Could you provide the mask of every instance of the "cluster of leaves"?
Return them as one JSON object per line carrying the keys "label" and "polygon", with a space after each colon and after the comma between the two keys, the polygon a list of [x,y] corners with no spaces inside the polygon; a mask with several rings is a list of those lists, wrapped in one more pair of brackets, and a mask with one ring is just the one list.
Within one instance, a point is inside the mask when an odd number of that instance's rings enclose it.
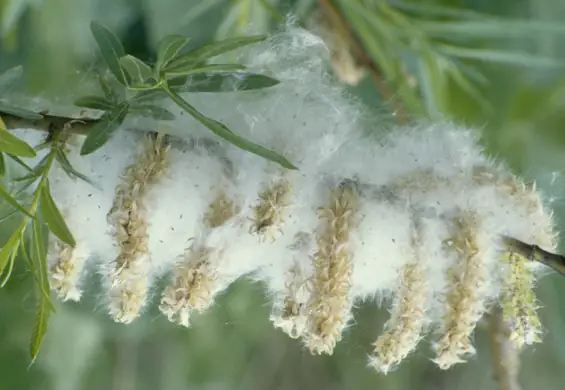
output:
{"label": "cluster of leaves", "polygon": [[106,64],[117,82],[113,84],[107,82],[103,77],[98,77],[105,96],[87,96],[80,98],[74,103],[78,106],[106,111],[99,123],[89,132],[81,149],[81,155],[90,154],[103,146],[120,127],[129,113],[140,115],[150,115],[162,120],[172,120],[175,116],[167,110],[151,103],[152,99],[167,97],[218,136],[240,148],[291,169],[296,169],[285,157],[238,135],[223,124],[201,113],[181,96],[180,92],[223,92],[231,90],[225,85],[235,85],[237,91],[266,88],[276,85],[278,81],[267,76],[247,72],[245,67],[239,64],[207,64],[209,59],[253,43],[261,42],[266,39],[265,35],[232,38],[204,45],[192,50],[183,52],[189,41],[187,37],[176,35],[165,36],[158,44],[156,63],[152,66],[131,55],[127,55],[118,38],[107,28],[98,22],[91,22],[91,29]]}
{"label": "cluster of leaves", "polygon": [[[0,156],[2,177],[8,176],[6,158],[10,159],[27,172],[24,176],[10,178],[9,187],[0,182],[0,196],[8,212],[0,218],[2,222],[12,218],[16,220],[16,226],[0,250],[0,287],[4,287],[11,275],[16,259],[24,259],[36,282],[36,300],[37,306],[35,326],[32,335],[30,350],[32,361],[36,358],[46,332],[49,317],[54,308],[50,295],[50,285],[48,277],[47,250],[50,233],[72,247],[76,245],[74,238],[68,227],[51,194],[48,176],[55,161],[72,177],[84,178],[81,174],[75,171],[70,164],[64,149],[64,131],[50,134],[47,140],[34,148],[8,131],[3,121],[0,118]],[[32,168],[21,159],[37,157],[37,151],[47,149],[46,155]]]}
{"label": "cluster of leaves", "polygon": [[[296,169],[286,158],[238,135],[221,123],[202,114],[181,96],[182,92],[214,92],[239,91],[267,88],[278,84],[277,80],[264,75],[247,72],[244,66],[237,64],[207,64],[208,59],[266,39],[265,35],[233,38],[201,46],[192,50],[183,52],[190,39],[179,35],[168,35],[159,43],[157,61],[152,66],[131,55],[126,54],[120,41],[108,28],[97,22],[91,22],[91,30],[113,79],[99,76],[98,80],[104,96],[83,96],[75,102],[77,106],[105,111],[104,115],[89,131],[81,147],[81,155],[87,155],[100,149],[120,128],[129,114],[153,117],[160,120],[174,120],[174,114],[154,103],[155,99],[168,98],[217,135],[238,147],[291,169]],[[44,143],[33,147],[10,132],[0,116],[0,175],[9,178],[0,182],[0,197],[8,212],[1,217],[0,221],[16,220],[15,227],[0,250],[0,288],[10,279],[17,258],[25,261],[37,284],[36,291],[37,310],[30,350],[32,361],[36,358],[45,335],[50,314],[55,310],[50,295],[47,256],[50,234],[72,247],[77,244],[51,194],[48,175],[56,162],[71,178],[89,181],[89,179],[73,168],[68,159],[65,147],[71,126],[50,129]],[[10,105],[1,99],[6,95],[23,73],[22,67],[18,66],[0,74],[0,113],[30,120],[40,120],[44,118],[41,114]],[[23,159],[37,157],[37,152],[47,150],[46,154],[34,167],[30,167]],[[26,172],[23,176],[12,177],[7,159]]]}

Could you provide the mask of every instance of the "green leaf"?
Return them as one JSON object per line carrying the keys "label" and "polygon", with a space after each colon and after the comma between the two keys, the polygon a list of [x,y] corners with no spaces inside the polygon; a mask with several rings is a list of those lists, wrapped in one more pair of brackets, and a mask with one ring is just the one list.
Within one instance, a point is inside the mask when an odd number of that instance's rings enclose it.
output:
{"label": "green leaf", "polygon": [[175,115],[168,110],[164,108],[155,105],[145,104],[143,105],[135,105],[131,107],[131,112],[138,115],[147,116],[153,117],[154,119],[161,120],[175,120]]}
{"label": "green leaf", "polygon": [[184,91],[189,92],[228,92],[254,90],[268,88],[279,84],[279,81],[270,77],[258,74],[251,74],[246,73],[242,74],[230,74],[224,75],[220,74],[206,75],[194,75],[189,78],[185,85]]}
{"label": "green leaf", "polygon": [[565,26],[561,24],[544,21],[524,20],[507,20],[498,19],[473,20],[430,22],[432,21],[420,22],[415,25],[426,34],[444,39],[455,39],[468,38],[472,39],[485,38],[527,38],[537,34],[565,34]]}
{"label": "green leaf", "polygon": [[39,120],[43,118],[43,116],[39,114],[32,111],[17,107],[7,104],[3,102],[0,102],[0,113],[3,113],[15,116],[21,118],[31,120]]}
{"label": "green leaf", "polygon": [[0,282],[0,288],[4,288],[11,276],[13,269],[16,257],[18,252],[18,248],[20,244],[20,240],[15,244],[15,248],[9,253],[7,265],[8,266],[6,271],[3,270],[5,269],[0,269],[0,275],[4,275],[1,281]]}
{"label": "green leaf", "polygon": [[75,106],[105,111],[109,111],[115,108],[115,103],[107,98],[103,97],[95,96],[85,96],[77,99],[74,103]]}
{"label": "green leaf", "polygon": [[37,307],[35,324],[32,333],[30,348],[30,352],[32,363],[34,362],[38,354],[47,330],[48,323],[51,312],[55,310],[48,292],[50,288],[48,277],[48,269],[46,256],[47,252],[47,242],[42,231],[43,225],[36,219],[32,225],[33,230],[32,241],[31,259],[34,263],[39,274],[38,277],[40,283],[36,292]]}
{"label": "green leaf", "polygon": [[5,158],[4,154],[0,152],[0,177],[4,177],[6,173],[6,165]]}
{"label": "green leaf", "polygon": [[186,37],[178,35],[168,35],[161,40],[158,44],[157,53],[157,62],[155,67],[157,71],[159,71],[168,65],[170,61],[174,59],[182,48],[184,48],[188,43],[190,39]]}
{"label": "green leaf", "polygon": [[119,59],[120,63],[126,71],[130,77],[130,82],[132,86],[140,85],[144,85],[145,81],[152,77],[152,69],[146,64],[137,58],[131,55],[127,55]]}
{"label": "green leaf", "polygon": [[[33,275],[38,287],[39,287],[44,297],[49,303],[52,311],[55,312],[55,308],[51,300],[50,291],[50,286],[49,281],[47,275],[48,275],[47,262],[38,260],[38,256],[34,256],[34,251],[31,255],[28,255],[24,240],[20,240],[20,252],[22,256],[28,265],[29,269]],[[35,233],[33,228],[32,231],[31,243],[32,249],[35,244],[33,234]],[[42,249],[45,253],[47,252],[46,248]]]}
{"label": "green leaf", "polygon": [[37,357],[47,331],[51,311],[44,297],[41,295],[36,299],[38,300],[37,305],[36,311],[35,324],[32,333],[30,345],[30,354],[32,362],[33,363]]}
{"label": "green leaf", "polygon": [[88,177],[81,173],[76,170],[72,165],[68,159],[65,152],[61,148],[57,148],[56,155],[56,159],[63,169],[68,176],[73,179],[78,178],[94,186],[94,184]]}
{"label": "green leaf", "polygon": [[50,193],[49,185],[45,185],[40,189],[41,193],[40,194],[41,216],[45,221],[51,232],[64,242],[73,247],[76,247],[76,242],[56,204]]}
{"label": "green leaf", "polygon": [[8,191],[4,188],[3,184],[0,183],[0,198],[4,199],[7,203],[15,209],[23,213],[28,216],[33,218],[33,216],[18,203],[16,199],[12,197]]}
{"label": "green leaf", "polygon": [[448,56],[470,59],[488,62],[501,63],[512,65],[528,67],[560,67],[564,65],[564,63],[554,59],[547,57],[520,52],[512,52],[500,50],[482,49],[470,48],[447,45],[437,45],[437,48],[444,54]]}
{"label": "green leaf", "polygon": [[90,26],[93,35],[97,43],[103,58],[110,70],[122,85],[127,86],[129,82],[128,77],[120,63],[120,58],[126,54],[121,43],[115,34],[99,22],[93,21]]}
{"label": "green leaf", "polygon": [[167,95],[166,94],[162,89],[153,89],[151,90],[144,90],[137,93],[135,95],[131,100],[131,101],[138,102],[149,101],[159,97],[163,97]]}
{"label": "green leaf", "polygon": [[1,96],[8,92],[23,74],[23,66],[16,66],[10,69],[9,69],[0,75],[0,96]]}
{"label": "green leaf", "polygon": [[198,63],[208,59],[237,49],[248,45],[264,41],[267,37],[267,35],[255,35],[257,36],[237,37],[211,43],[200,47],[185,53],[172,60],[168,66],[162,70],[167,71],[171,68],[187,68],[192,64],[193,66]]}
{"label": "green leaf", "polygon": [[199,67],[187,66],[170,67],[162,72],[167,76],[171,75],[174,76],[185,76],[193,74],[210,73],[228,73],[241,72],[247,69],[245,66],[237,64],[211,64],[203,66]]}
{"label": "green leaf", "polygon": [[112,88],[109,83],[107,79],[100,74],[99,73],[97,78],[99,85],[105,96],[108,100],[114,103],[118,102],[118,96],[114,90]]}
{"label": "green leaf", "polygon": [[294,165],[289,162],[285,157],[275,152],[265,148],[233,133],[231,130],[221,123],[205,116],[183,99],[175,92],[167,88],[167,92],[173,101],[214,133],[227,141],[242,149],[274,162],[288,169],[298,169]]}
{"label": "green leaf", "polygon": [[[14,231],[8,240],[0,250],[0,275],[4,274],[5,266],[14,261],[14,252],[17,252],[20,243],[20,239],[21,229],[16,229],[18,230]],[[8,280],[10,267],[7,274],[4,278],[4,283]]]}
{"label": "green leaf", "polygon": [[80,155],[86,155],[91,154],[103,146],[119,128],[127,116],[129,107],[127,103],[123,103],[115,109],[107,113],[89,132],[81,148]]}
{"label": "green leaf", "polygon": [[27,143],[11,133],[4,127],[2,122],[0,122],[0,152],[5,152],[16,156],[27,157],[35,157],[36,155],[34,148],[27,144]]}

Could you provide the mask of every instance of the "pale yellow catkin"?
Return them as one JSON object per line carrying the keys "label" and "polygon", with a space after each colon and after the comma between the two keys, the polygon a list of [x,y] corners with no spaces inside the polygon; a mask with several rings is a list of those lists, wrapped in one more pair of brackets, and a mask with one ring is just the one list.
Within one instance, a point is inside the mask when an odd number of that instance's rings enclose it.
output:
{"label": "pale yellow catkin", "polygon": [[[207,309],[213,302],[213,294],[218,277],[216,265],[217,258],[222,255],[222,251],[196,243],[186,250],[183,261],[176,266],[174,278],[172,284],[165,289],[161,299],[160,310],[171,321],[187,327],[190,325],[190,316],[193,311],[201,312]],[[209,204],[208,209],[204,216],[203,223],[205,227],[213,229],[222,226],[234,217],[239,211],[239,206],[227,196],[226,191],[218,190],[215,199]]]}
{"label": "pale yellow catkin", "polygon": [[67,244],[62,242],[55,238],[50,243],[48,256],[56,258],[55,262],[50,269],[50,284],[52,289],[62,301],[79,301],[81,297],[81,291],[78,286],[78,283],[84,262],[84,256],[78,253],[76,249]]}
{"label": "pale yellow catkin", "polygon": [[414,257],[412,261],[403,266],[400,277],[400,283],[397,289],[391,316],[386,325],[386,332],[380,336],[374,344],[374,354],[369,363],[380,372],[386,373],[403,360],[414,350],[420,340],[423,329],[427,321],[427,310],[430,288],[426,273],[425,256],[422,252],[422,226],[416,222],[411,242]]}
{"label": "pale yellow catkin", "polygon": [[253,207],[253,212],[254,216],[249,230],[251,234],[257,234],[263,240],[269,239],[274,241],[278,233],[282,232],[282,228],[284,223],[284,212],[289,206],[293,191],[292,185],[286,179],[282,178],[277,181],[268,185],[259,195],[258,203]]}
{"label": "pale yellow catkin", "polygon": [[115,267],[110,276],[112,284],[109,291],[110,299],[110,313],[116,322],[129,323],[139,316],[149,288],[149,277],[150,261],[147,247],[148,243],[147,222],[146,212],[144,204],[145,196],[149,188],[157,182],[165,173],[169,163],[167,158],[169,146],[164,144],[161,135],[155,139],[148,136],[143,150],[134,163],[127,167],[122,176],[122,181],[116,190],[113,205],[108,215],[109,220],[115,229],[114,238],[119,249],[119,253],[115,261]]}
{"label": "pale yellow catkin", "polygon": [[477,244],[477,232],[481,225],[476,214],[470,214],[454,219],[454,237],[449,243],[457,258],[457,262],[450,271],[451,285],[446,297],[446,312],[443,318],[442,327],[443,335],[434,347],[436,354],[435,361],[441,369],[447,369],[457,363],[464,362],[464,357],[475,352],[470,338],[484,309],[481,293],[488,279],[487,268],[485,267],[483,255]]}
{"label": "pale yellow catkin", "polygon": [[313,258],[314,266],[313,289],[311,298],[308,303],[308,327],[306,344],[312,354],[332,354],[336,344],[341,338],[342,331],[350,314],[351,299],[350,295],[352,267],[352,254],[349,247],[349,237],[355,222],[359,199],[357,193],[346,185],[342,185],[332,193],[328,204],[320,209],[321,217],[321,231],[317,238],[317,251]]}

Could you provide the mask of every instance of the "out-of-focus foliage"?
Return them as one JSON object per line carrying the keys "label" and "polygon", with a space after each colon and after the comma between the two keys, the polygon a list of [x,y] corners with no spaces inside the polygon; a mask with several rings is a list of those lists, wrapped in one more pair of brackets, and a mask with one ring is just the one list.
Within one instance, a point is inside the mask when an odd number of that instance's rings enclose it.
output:
{"label": "out-of-focus foliage", "polygon": [[[300,345],[268,324],[269,305],[259,286],[240,281],[213,309],[198,318],[190,330],[173,326],[155,313],[127,327],[114,324],[102,313],[93,312],[99,303],[94,299],[79,305],[57,304],[45,345],[35,365],[28,369],[29,334],[34,322],[33,277],[17,264],[11,280],[0,293],[0,389],[226,389],[442,389],[493,389],[487,327],[480,328],[475,336],[479,354],[475,360],[443,373],[428,361],[430,355],[425,345],[395,372],[382,377],[366,367],[367,347],[380,331],[388,313],[369,304],[356,311],[357,326],[348,333],[332,357],[312,357]],[[394,92],[393,98],[419,117],[451,120],[483,128],[484,140],[492,154],[506,161],[517,173],[536,181],[553,199],[561,231],[565,231],[565,204],[562,200],[565,188],[565,3],[558,0],[502,0],[497,2],[478,0],[334,0],[336,4]],[[127,53],[150,63],[156,60],[157,41],[169,33],[193,37],[189,44],[193,48],[211,39],[269,32],[291,11],[304,24],[318,0],[0,0],[0,71],[21,64],[28,69],[25,95],[37,97],[34,103],[64,110],[95,83],[96,47],[90,31],[90,20],[99,20],[118,34]],[[524,389],[560,389],[565,360],[565,280],[555,274],[541,279],[538,289],[543,323],[548,328],[543,343],[522,353],[521,383]],[[361,96],[367,105],[386,116],[387,107],[369,74],[351,91]],[[8,227],[0,231],[0,242],[8,240]],[[11,210],[3,208],[0,218]]]}

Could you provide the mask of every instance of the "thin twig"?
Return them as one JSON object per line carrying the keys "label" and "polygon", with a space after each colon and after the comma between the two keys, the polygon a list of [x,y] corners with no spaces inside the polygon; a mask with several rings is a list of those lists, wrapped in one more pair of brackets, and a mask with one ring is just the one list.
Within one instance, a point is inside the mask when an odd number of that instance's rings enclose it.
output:
{"label": "thin twig", "polygon": [[399,123],[407,123],[409,116],[407,110],[395,99],[393,92],[387,84],[380,70],[375,63],[366,52],[362,44],[358,39],[349,24],[347,20],[336,6],[332,0],[319,0],[318,2],[321,10],[327,15],[332,25],[337,31],[349,44],[353,55],[359,61],[360,65],[368,69],[372,76],[374,84],[381,93],[384,99],[391,104],[396,114],[396,117]]}
{"label": "thin twig", "polygon": [[0,113],[0,117],[1,117],[8,130],[23,129],[31,129],[51,132],[56,129],[59,130],[65,129],[74,134],[80,134],[84,135],[88,133],[93,126],[98,123],[100,119],[90,118],[72,118],[49,115],[43,115],[43,119],[34,120],[21,118],[8,114]]}
{"label": "thin twig", "polygon": [[500,309],[496,309],[489,315],[491,342],[492,354],[493,376],[498,385],[498,390],[521,390],[518,379],[520,365],[519,358],[519,351],[513,342],[509,341],[509,330],[507,325],[503,320]]}

